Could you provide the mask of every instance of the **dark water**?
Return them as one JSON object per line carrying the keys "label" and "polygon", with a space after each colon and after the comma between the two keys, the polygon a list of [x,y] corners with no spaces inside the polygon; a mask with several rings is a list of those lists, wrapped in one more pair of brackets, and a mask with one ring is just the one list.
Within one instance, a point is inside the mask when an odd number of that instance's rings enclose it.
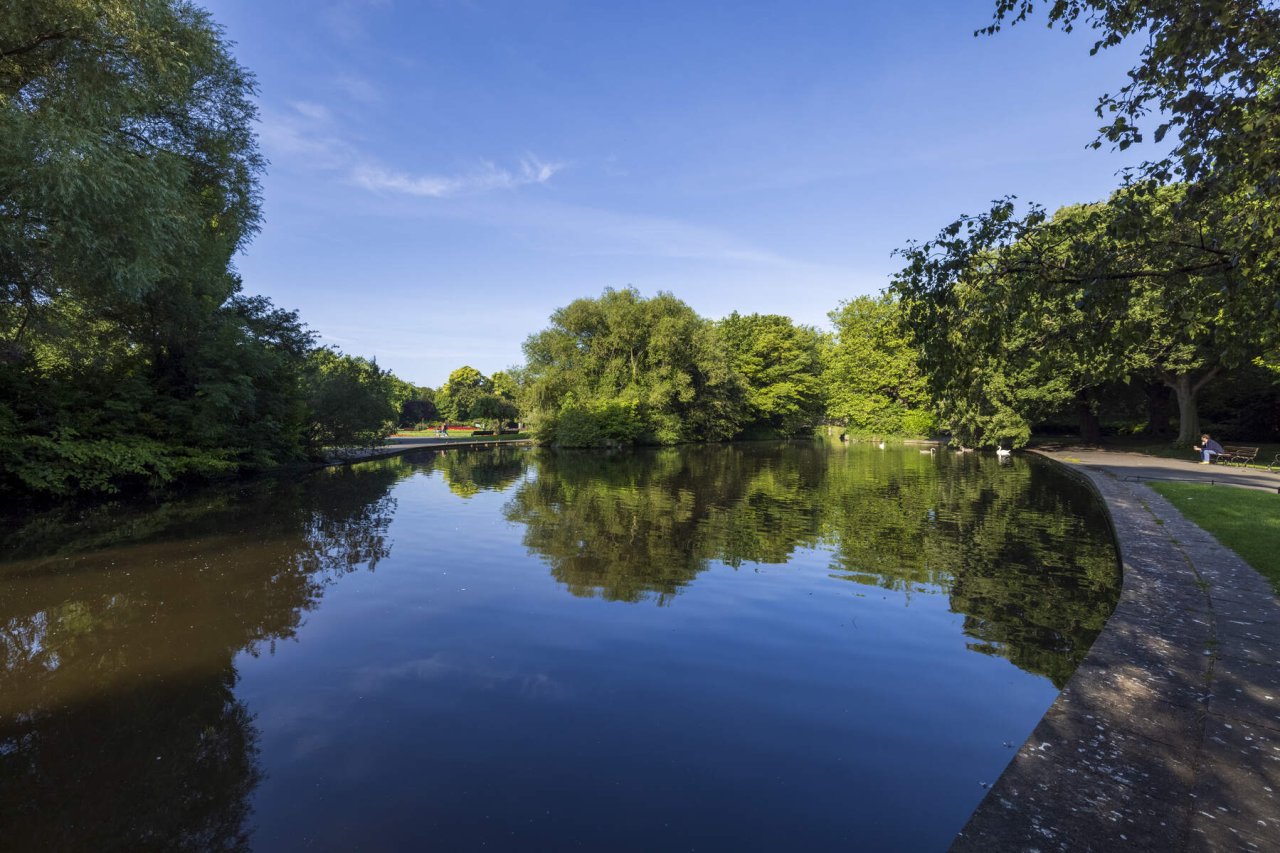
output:
{"label": "dark water", "polygon": [[1114,605],[1119,578],[1105,520],[1085,490],[1036,459],[921,454],[915,449],[759,444],[608,455],[520,450],[426,453],[147,508],[112,507],[74,519],[52,515],[9,526],[0,574],[0,846],[14,849],[627,850],[943,849],[1073,671]]}

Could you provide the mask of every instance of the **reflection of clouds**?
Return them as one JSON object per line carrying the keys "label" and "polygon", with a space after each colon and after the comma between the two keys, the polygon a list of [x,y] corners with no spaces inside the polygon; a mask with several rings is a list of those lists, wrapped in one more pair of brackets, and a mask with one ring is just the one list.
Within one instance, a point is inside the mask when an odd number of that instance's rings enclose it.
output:
{"label": "reflection of clouds", "polygon": [[446,652],[438,652],[430,656],[381,667],[366,667],[356,672],[350,688],[360,693],[372,693],[387,689],[393,681],[437,682],[449,680],[459,682],[464,686],[489,690],[513,690],[520,695],[538,699],[557,700],[564,698],[566,691],[565,686],[545,673],[526,673],[486,661],[477,661],[461,657],[455,657]]}

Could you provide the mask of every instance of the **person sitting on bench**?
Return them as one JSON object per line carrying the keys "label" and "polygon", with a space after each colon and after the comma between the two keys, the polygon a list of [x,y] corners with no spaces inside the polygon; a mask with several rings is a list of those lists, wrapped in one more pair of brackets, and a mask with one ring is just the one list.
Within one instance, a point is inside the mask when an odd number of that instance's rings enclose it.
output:
{"label": "person sitting on bench", "polygon": [[1195,446],[1195,450],[1200,451],[1202,457],[1201,464],[1210,464],[1214,456],[1221,455],[1224,451],[1223,447],[1217,442],[1210,438],[1208,434],[1201,435],[1202,444]]}

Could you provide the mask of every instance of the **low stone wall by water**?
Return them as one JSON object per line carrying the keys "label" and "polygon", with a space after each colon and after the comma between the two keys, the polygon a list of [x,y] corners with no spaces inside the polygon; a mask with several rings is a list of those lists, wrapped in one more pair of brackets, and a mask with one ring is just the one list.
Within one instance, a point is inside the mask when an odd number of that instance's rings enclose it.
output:
{"label": "low stone wall by water", "polygon": [[1110,510],[1123,569],[1123,587],[1117,607],[1083,663],[954,841],[952,851],[1280,850],[1280,606],[1268,583],[1245,562],[1189,521],[1150,488],[1100,471],[1069,466],[1090,481]]}

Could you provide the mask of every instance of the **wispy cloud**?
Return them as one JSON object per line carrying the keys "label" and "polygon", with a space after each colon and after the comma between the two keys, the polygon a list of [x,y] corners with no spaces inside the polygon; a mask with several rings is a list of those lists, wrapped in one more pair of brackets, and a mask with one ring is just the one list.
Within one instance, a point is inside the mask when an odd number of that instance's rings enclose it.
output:
{"label": "wispy cloud", "polygon": [[339,0],[319,9],[319,19],[332,35],[345,42],[355,42],[369,38],[370,15],[375,11],[391,8],[391,0]]}
{"label": "wispy cloud", "polygon": [[314,101],[295,100],[282,109],[263,108],[259,136],[268,157],[277,167],[291,166],[307,170],[341,174],[348,183],[367,190],[423,198],[446,199],[545,184],[565,167],[564,163],[544,160],[529,153],[508,169],[490,160],[481,160],[471,169],[454,173],[417,174],[385,168],[350,140],[352,134],[345,132],[337,117],[344,111]]}
{"label": "wispy cloud", "polygon": [[730,231],[671,217],[569,204],[540,199],[521,205],[505,204],[500,208],[491,204],[469,211],[481,221],[506,223],[538,249],[551,253],[574,256],[639,256],[755,266],[790,267],[793,261],[742,239]]}
{"label": "wispy cloud", "polygon": [[350,99],[357,104],[367,106],[381,103],[383,99],[382,93],[375,84],[365,77],[352,73],[338,75],[333,81],[333,85]]}
{"label": "wispy cloud", "polygon": [[352,169],[350,177],[356,185],[374,191],[385,191],[430,198],[446,198],[498,190],[512,190],[523,186],[545,184],[562,168],[564,164],[544,161],[532,156],[524,157],[514,170],[500,167],[492,162],[484,161],[474,170],[456,175],[417,175],[387,170],[373,165],[361,165]]}
{"label": "wispy cloud", "polygon": [[294,101],[291,105],[296,112],[306,118],[317,121],[326,121],[330,118],[331,114],[328,108],[324,105],[309,101]]}
{"label": "wispy cloud", "polygon": [[275,110],[268,108],[262,109],[259,137],[268,158],[277,166],[288,164],[306,164],[307,168],[325,170],[341,169],[355,158],[354,150],[343,138],[332,130],[328,108],[311,102],[299,101],[291,104],[288,110]]}

